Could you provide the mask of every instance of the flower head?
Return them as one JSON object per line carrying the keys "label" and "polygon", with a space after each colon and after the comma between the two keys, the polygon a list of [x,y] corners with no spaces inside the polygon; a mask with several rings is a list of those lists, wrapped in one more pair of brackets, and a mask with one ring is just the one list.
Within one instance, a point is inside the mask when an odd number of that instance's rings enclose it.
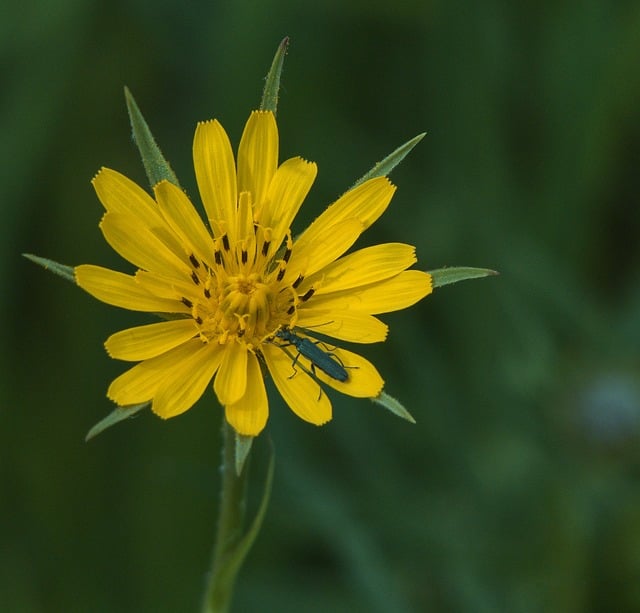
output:
{"label": "flower head", "polygon": [[163,314],[165,320],[117,332],[106,341],[106,349],[113,358],[139,363],[111,382],[107,395],[121,407],[151,401],[153,412],[166,419],[193,407],[211,381],[229,423],[242,435],[255,436],[264,428],[269,414],[263,374],[268,371],[284,400],[300,418],[318,425],[331,419],[331,402],[318,383],[352,396],[374,398],[382,392],[383,380],[374,366],[359,354],[316,340],[316,334],[351,343],[371,343],[385,340],[388,328],[375,315],[408,307],[432,291],[430,274],[408,269],[416,260],[413,246],[395,243],[382,244],[345,254],[360,236],[386,209],[396,189],[386,177],[372,178],[343,194],[294,240],[291,225],[315,178],[316,165],[296,156],[278,165],[278,132],[273,112],[254,111],[246,124],[235,161],[229,138],[217,120],[198,124],[192,146],[196,179],[208,223],[204,222],[184,192],[168,180],[156,184],[151,195],[114,170],[102,169],[92,182],[106,212],[99,226],[110,246],[138,269],[130,275],[87,264],[75,267],[76,283],[100,300],[126,309]]}

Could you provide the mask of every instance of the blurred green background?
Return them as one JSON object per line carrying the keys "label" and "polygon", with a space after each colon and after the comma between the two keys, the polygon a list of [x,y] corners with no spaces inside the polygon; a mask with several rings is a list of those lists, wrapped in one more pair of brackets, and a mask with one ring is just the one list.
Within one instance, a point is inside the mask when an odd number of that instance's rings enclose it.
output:
{"label": "blurred green background", "polygon": [[0,355],[0,609],[9,612],[197,611],[209,559],[217,500],[220,409],[210,391],[193,410],[167,423],[145,413],[84,444],[86,430],[111,410],[105,387],[125,366],[107,358],[101,344],[111,332],[146,321],[144,316],[108,307],[19,257],[28,251],[69,264],[96,263],[128,270],[102,239],[97,227],[102,210],[89,181],[103,164],[147,185],[128,127],[122,87],[128,84],[183,185],[196,195],[190,149],[196,121],[217,117],[236,144],[250,110],[256,106],[273,53],[282,36],[291,36],[279,109],[282,159],[299,154],[319,164],[319,176],[294,230],[299,230],[377,161],[420,131],[429,134],[392,176],[399,189],[388,211],[360,242],[401,241],[417,245],[420,268],[466,265],[498,269],[502,276],[441,289],[408,311],[383,317],[392,329],[387,343],[362,348],[419,422],[413,427],[368,402],[334,396],[334,421],[321,429],[302,423],[273,394],[268,432],[257,441],[251,507],[257,504],[269,435],[277,451],[276,482],[265,526],[239,579],[235,610],[288,612],[575,612],[640,610],[640,388],[638,350],[640,343],[640,3],[632,1],[535,2],[471,1],[180,2],[8,0],[0,23],[2,68],[0,222],[2,345]]}

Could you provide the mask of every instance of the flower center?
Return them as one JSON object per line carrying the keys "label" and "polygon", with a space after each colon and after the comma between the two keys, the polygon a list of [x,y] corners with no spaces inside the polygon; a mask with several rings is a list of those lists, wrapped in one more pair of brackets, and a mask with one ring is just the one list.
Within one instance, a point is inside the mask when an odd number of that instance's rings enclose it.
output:
{"label": "flower center", "polygon": [[209,264],[202,263],[194,254],[190,256],[192,290],[181,301],[191,309],[191,315],[197,324],[202,342],[216,342],[223,344],[230,342],[241,342],[255,348],[283,326],[293,325],[296,315],[297,294],[292,287],[283,283],[284,272],[291,253],[290,237],[283,258],[275,259],[269,250],[270,229],[256,228],[255,234],[233,244],[224,235],[217,239],[213,261]]}
{"label": "flower center", "polygon": [[218,307],[218,311],[221,317],[220,325],[229,335],[246,336],[250,338],[264,336],[267,332],[267,328],[271,315],[271,307],[272,297],[268,285],[262,282],[258,274],[254,273],[247,276],[243,275],[229,277],[223,286]]}

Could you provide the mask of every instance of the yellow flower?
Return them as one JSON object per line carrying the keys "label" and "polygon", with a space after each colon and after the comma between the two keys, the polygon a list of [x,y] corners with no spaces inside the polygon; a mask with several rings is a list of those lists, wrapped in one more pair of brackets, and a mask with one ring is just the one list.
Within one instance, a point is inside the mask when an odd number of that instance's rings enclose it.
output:
{"label": "yellow flower", "polygon": [[198,124],[193,145],[194,168],[208,223],[207,227],[183,191],[166,180],[155,185],[153,198],[131,180],[113,170],[102,169],[92,182],[106,212],[99,226],[110,246],[138,269],[133,276],[89,264],[75,267],[76,283],[98,299],[121,308],[162,314],[166,320],[117,332],[105,342],[111,357],[139,363],[111,382],[107,395],[121,407],[151,401],[152,410],[162,418],[173,417],[191,408],[211,382],[229,423],[240,435],[259,435],[268,418],[268,402],[263,375],[267,369],[281,395],[297,416],[318,426],[331,420],[331,403],[318,381],[353,397],[377,398],[384,382],[374,366],[358,354],[314,340],[315,333],[353,343],[383,342],[388,328],[374,315],[405,308],[431,292],[430,274],[408,268],[416,261],[413,246],[395,243],[381,244],[344,255],[359,237],[386,209],[396,188],[384,177],[373,178],[346,192],[293,241],[290,227],[317,174],[316,165],[296,156],[278,165],[278,132],[273,112],[252,112],[240,142],[236,165],[228,136],[217,120]]}

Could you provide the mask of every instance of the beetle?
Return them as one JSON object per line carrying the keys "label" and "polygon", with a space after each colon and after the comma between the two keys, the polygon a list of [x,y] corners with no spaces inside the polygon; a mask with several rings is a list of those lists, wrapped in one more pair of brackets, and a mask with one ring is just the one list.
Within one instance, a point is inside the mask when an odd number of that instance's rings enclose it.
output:
{"label": "beetle", "polygon": [[300,355],[308,359],[312,363],[312,368],[317,368],[324,372],[328,376],[341,382],[345,382],[348,378],[348,374],[342,363],[332,354],[320,348],[317,343],[305,337],[301,337],[288,327],[283,327],[276,332],[275,336],[294,346],[298,353],[294,360],[294,367]]}

